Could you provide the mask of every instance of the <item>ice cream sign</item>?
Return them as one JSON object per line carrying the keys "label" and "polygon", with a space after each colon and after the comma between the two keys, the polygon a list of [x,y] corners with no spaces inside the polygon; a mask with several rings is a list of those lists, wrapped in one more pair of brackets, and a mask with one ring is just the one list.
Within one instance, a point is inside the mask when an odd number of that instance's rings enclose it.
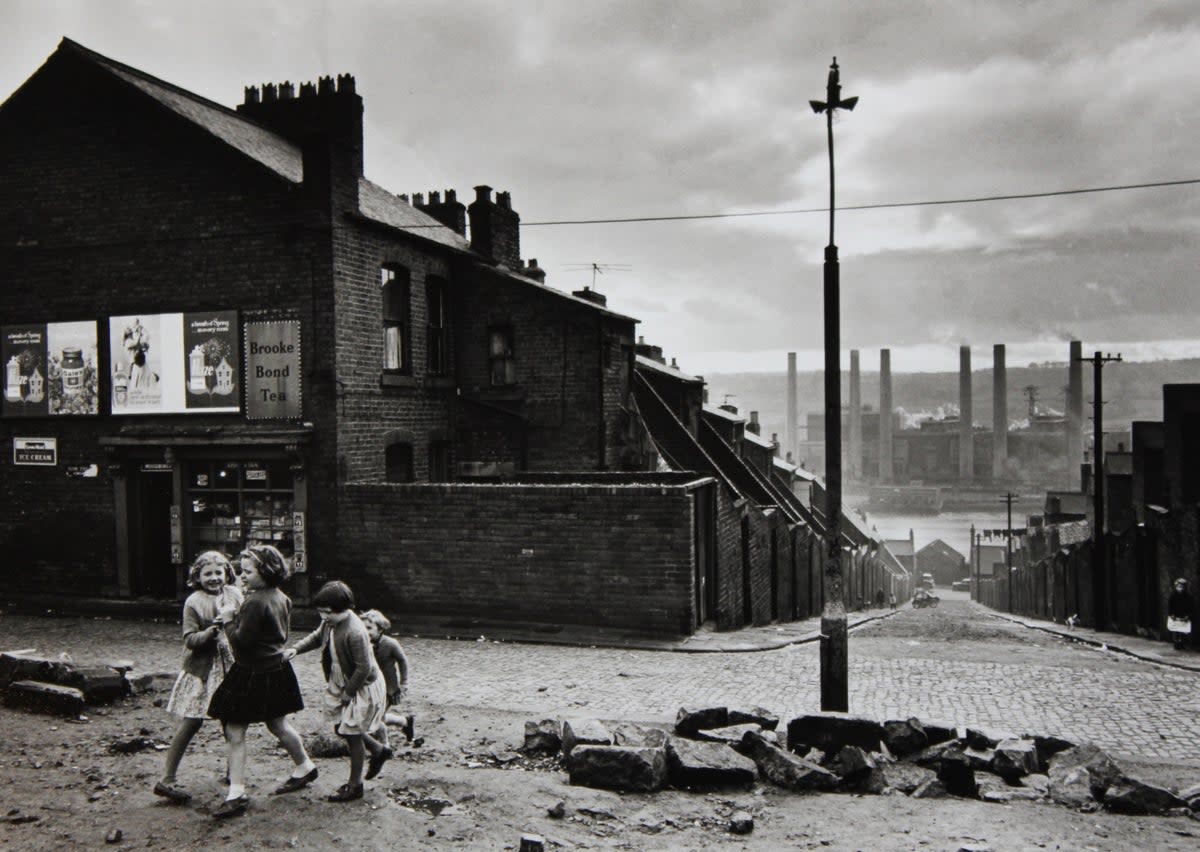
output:
{"label": "ice cream sign", "polygon": [[6,417],[69,415],[94,415],[98,413],[97,330],[95,321],[72,322],[0,327],[0,362],[3,366],[3,394],[0,398],[0,412]]}
{"label": "ice cream sign", "polygon": [[240,411],[238,316],[236,311],[217,311],[126,316],[109,318],[112,401],[112,414],[213,413]]}

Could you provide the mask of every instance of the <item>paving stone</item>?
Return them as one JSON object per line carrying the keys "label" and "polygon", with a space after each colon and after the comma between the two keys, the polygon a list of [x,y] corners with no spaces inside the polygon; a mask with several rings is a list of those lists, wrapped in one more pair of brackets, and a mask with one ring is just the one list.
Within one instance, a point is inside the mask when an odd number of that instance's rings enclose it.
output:
{"label": "paving stone", "polygon": [[991,769],[1006,780],[1014,782],[1023,776],[1038,772],[1039,762],[1036,746],[1033,740],[1025,739],[1002,740],[995,749]]}
{"label": "paving stone", "polygon": [[662,788],[667,781],[668,771],[665,749],[657,748],[581,744],[574,747],[566,761],[570,783],[574,785],[616,790],[626,792],[650,792]]}
{"label": "paving stone", "polygon": [[905,794],[910,794],[922,784],[931,780],[936,780],[936,773],[930,769],[905,762],[883,765],[882,770],[886,781],[889,786]]}
{"label": "paving stone", "polygon": [[681,707],[677,710],[675,725],[675,732],[683,736],[695,736],[698,731],[705,729],[726,727],[729,723],[727,707],[713,707],[697,708]]}
{"label": "paving stone", "polygon": [[562,750],[564,755],[570,755],[575,748],[580,745],[610,745],[613,741],[611,732],[600,722],[593,718],[573,718],[562,721]]}
{"label": "paving stone", "polygon": [[780,723],[779,716],[764,708],[755,706],[747,709],[728,708],[728,725],[755,724],[766,730],[775,731]]}
{"label": "paving stone", "polygon": [[959,749],[949,749],[943,753],[936,774],[948,793],[955,796],[969,798],[976,798],[978,794],[978,788],[976,783],[975,774],[965,753]]}
{"label": "paving stone", "polygon": [[86,703],[91,705],[109,703],[130,694],[132,688],[123,673],[107,666],[88,666],[74,669],[65,679],[63,685],[73,686],[82,692]]}
{"label": "paving stone", "polygon": [[840,780],[837,775],[818,765],[803,759],[785,750],[762,734],[748,734],[746,742],[751,749],[751,755],[762,777],[776,786],[795,791],[830,791],[836,789]]}
{"label": "paving stone", "polygon": [[942,783],[938,778],[934,777],[922,783],[910,794],[911,798],[923,799],[930,798],[947,798],[949,794]]}
{"label": "paving stone", "polygon": [[747,787],[753,785],[757,775],[755,762],[739,754],[726,744],[694,741],[680,737],[669,739],[666,749],[670,782],[676,787],[681,789],[704,790]]}
{"label": "paving stone", "polygon": [[808,715],[792,719],[787,726],[787,746],[792,752],[801,753],[808,748],[817,748],[829,754],[837,752],[844,745],[854,745],[868,752],[879,751],[884,733],[882,724],[874,720],[842,714],[827,713]]}
{"label": "paving stone", "polygon": [[995,754],[994,750],[989,748],[977,748],[967,747],[961,750],[966,755],[969,764],[973,770],[982,771],[987,771],[991,770]]}
{"label": "paving stone", "polygon": [[1050,780],[1047,775],[1039,773],[1034,773],[1022,777],[1019,782],[1021,786],[1038,792],[1044,794],[1049,791]]}
{"label": "paving stone", "polygon": [[1180,799],[1183,800],[1192,811],[1200,811],[1200,784],[1196,784],[1183,789],[1177,794]]}
{"label": "paving stone", "polygon": [[1163,813],[1173,808],[1184,806],[1184,801],[1166,789],[1131,778],[1123,778],[1108,788],[1104,796],[1104,807],[1112,812],[1140,815],[1153,815]]}
{"label": "paving stone", "polygon": [[71,717],[79,716],[86,709],[83,693],[75,688],[34,681],[23,680],[11,683],[5,693],[4,700],[8,706],[24,708],[36,712]]}
{"label": "paving stone", "polygon": [[869,755],[860,748],[853,746],[843,746],[832,759],[828,762],[827,767],[844,781],[850,782],[876,768],[877,764]]}
{"label": "paving stone", "polygon": [[906,720],[892,720],[884,722],[884,743],[892,754],[902,757],[919,752],[929,745],[929,737],[919,719],[913,717]]}
{"label": "paving stone", "polygon": [[967,727],[964,738],[969,747],[981,750],[993,749],[1003,740],[1016,738],[1015,734],[1007,732],[979,727]]}
{"label": "paving stone", "polygon": [[1092,777],[1089,771],[1081,766],[1061,769],[1050,777],[1048,792],[1053,801],[1059,804],[1078,809],[1097,803],[1093,794]]}
{"label": "paving stone", "polygon": [[1088,772],[1093,796],[1098,799],[1102,798],[1105,790],[1124,777],[1124,773],[1113,759],[1103,750],[1091,743],[1085,743],[1060,752],[1051,759],[1048,774],[1053,785],[1057,777],[1077,768],[1084,768]]}
{"label": "paving stone", "polygon": [[699,730],[693,737],[698,740],[740,746],[745,735],[752,732],[760,732],[764,730],[759,724],[744,724],[728,725],[723,727]]}
{"label": "paving stone", "polygon": [[562,725],[557,719],[543,719],[539,721],[527,720],[524,724],[524,739],[522,750],[528,754],[555,754],[559,752],[562,746]]}
{"label": "paving stone", "polygon": [[628,746],[665,747],[671,736],[663,729],[645,725],[625,722],[614,726],[612,730],[614,744]]}
{"label": "paving stone", "polygon": [[1044,772],[1049,766],[1050,761],[1053,756],[1075,746],[1073,742],[1056,736],[1032,734],[1026,734],[1023,738],[1033,740],[1037,750],[1039,765],[1039,771]]}
{"label": "paving stone", "polygon": [[753,831],[754,825],[753,817],[747,812],[741,811],[736,813],[730,818],[729,829],[732,834],[743,835],[749,834]]}

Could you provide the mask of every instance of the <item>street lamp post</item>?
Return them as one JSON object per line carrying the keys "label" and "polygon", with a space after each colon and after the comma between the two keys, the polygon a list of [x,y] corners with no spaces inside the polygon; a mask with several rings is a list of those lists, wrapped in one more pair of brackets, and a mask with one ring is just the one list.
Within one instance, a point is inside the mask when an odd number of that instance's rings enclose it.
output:
{"label": "street lamp post", "polygon": [[826,467],[825,556],[823,583],[824,604],[821,622],[820,658],[821,708],[826,711],[848,711],[848,647],[847,618],[844,603],[844,580],[841,561],[840,522],[842,498],[839,269],[838,252],[834,237],[835,191],[833,114],[836,109],[854,110],[858,97],[841,98],[838,65],[834,56],[827,79],[827,97],[825,101],[810,101],[813,112],[826,114],[829,162],[829,241],[824,254],[824,307]]}

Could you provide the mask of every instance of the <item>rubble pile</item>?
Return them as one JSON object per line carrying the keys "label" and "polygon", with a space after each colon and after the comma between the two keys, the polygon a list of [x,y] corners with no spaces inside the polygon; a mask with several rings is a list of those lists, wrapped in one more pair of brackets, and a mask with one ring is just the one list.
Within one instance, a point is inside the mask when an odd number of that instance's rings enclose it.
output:
{"label": "rubble pile", "polygon": [[915,798],[961,797],[1000,803],[1024,800],[1048,801],[1088,811],[1103,807],[1116,813],[1149,815],[1200,811],[1200,787],[1174,792],[1131,777],[1108,755],[1094,744],[1076,744],[1057,737],[945,726],[913,718],[883,722],[836,713],[807,714],[790,720],[781,738],[778,717],[763,708],[680,708],[673,731],[626,723],[608,726],[594,718],[546,719],[525,722],[525,754],[561,755],[571,784],[629,792],[652,792],[668,786],[689,791],[745,789],[760,781],[792,791],[906,795]]}
{"label": "rubble pile", "polygon": [[132,663],[121,661],[100,665],[79,665],[64,656],[57,659],[39,657],[28,651],[0,652],[0,691],[6,705],[64,717],[78,717],[88,706],[110,703],[147,688],[146,675],[136,676],[131,673]]}

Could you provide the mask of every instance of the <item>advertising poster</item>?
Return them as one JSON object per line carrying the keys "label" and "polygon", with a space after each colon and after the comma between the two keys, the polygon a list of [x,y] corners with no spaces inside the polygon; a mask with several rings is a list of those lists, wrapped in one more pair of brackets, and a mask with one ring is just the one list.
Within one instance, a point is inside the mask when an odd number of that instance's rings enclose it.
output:
{"label": "advertising poster", "polygon": [[231,405],[236,411],[240,397],[238,360],[237,312],[227,311],[208,314],[189,313],[184,315],[184,349],[186,353],[186,405],[187,409],[229,410]]}
{"label": "advertising poster", "polygon": [[240,411],[240,403],[236,369],[237,356],[236,343],[237,313],[229,311],[138,315],[109,318],[113,414],[215,413]]}
{"label": "advertising poster", "polygon": [[96,415],[98,411],[97,329],[94,320],[40,325],[3,326],[0,330],[0,360],[4,365],[3,397],[0,401],[0,412],[6,417],[76,415]]}
{"label": "advertising poster", "polygon": [[300,322],[296,320],[265,320],[245,323],[245,340],[247,417],[253,419],[296,419],[302,417],[301,394]]}

